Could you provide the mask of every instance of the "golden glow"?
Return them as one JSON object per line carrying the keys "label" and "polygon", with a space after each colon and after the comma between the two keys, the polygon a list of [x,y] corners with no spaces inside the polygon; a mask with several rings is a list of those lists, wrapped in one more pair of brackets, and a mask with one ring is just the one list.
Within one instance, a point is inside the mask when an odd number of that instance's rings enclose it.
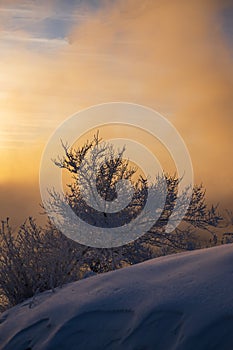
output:
{"label": "golden glow", "polygon": [[[233,172],[232,157],[233,142],[232,133],[232,118],[233,108],[232,89],[233,85],[232,52],[225,39],[221,26],[216,17],[227,4],[223,1],[168,1],[164,2],[148,1],[137,10],[140,1],[118,0],[115,5],[107,1],[106,7],[94,12],[81,23],[74,25],[65,44],[53,44],[52,50],[47,42],[37,50],[30,49],[27,45],[27,40],[5,43],[0,34],[1,61],[0,66],[0,160],[1,164],[0,183],[8,183],[10,179],[20,183],[29,181],[37,184],[40,155],[48,137],[59,123],[82,108],[98,103],[114,101],[127,101],[146,105],[157,110],[172,122],[185,140],[193,161],[196,182],[202,181],[216,201],[231,197]],[[138,135],[140,141],[148,142],[147,136]],[[25,38],[25,32],[16,34]],[[155,147],[163,157],[163,151]]]}

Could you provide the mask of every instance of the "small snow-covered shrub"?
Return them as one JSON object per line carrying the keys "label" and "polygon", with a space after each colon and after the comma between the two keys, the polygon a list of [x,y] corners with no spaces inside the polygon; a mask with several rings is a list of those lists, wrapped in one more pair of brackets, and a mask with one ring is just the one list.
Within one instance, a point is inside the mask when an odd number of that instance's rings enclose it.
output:
{"label": "small snow-covered shrub", "polygon": [[78,252],[73,245],[72,241],[68,239],[53,228],[49,226],[45,229],[42,229],[36,225],[33,219],[29,218],[28,222],[22,225],[17,233],[13,233],[8,221],[2,222],[2,226],[0,230],[0,303],[2,309],[13,306],[27,298],[31,297],[37,293],[42,291],[51,289],[69,282],[79,279],[79,266],[78,262],[81,251]]}

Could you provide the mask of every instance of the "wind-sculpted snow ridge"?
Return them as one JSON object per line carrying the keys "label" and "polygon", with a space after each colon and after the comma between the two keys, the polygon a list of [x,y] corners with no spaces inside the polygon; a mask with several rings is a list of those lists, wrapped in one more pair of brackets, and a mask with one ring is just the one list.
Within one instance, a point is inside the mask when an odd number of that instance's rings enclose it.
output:
{"label": "wind-sculpted snow ridge", "polygon": [[233,245],[229,245],[163,257],[120,270],[92,277],[67,285],[61,289],[57,289],[54,293],[46,292],[33,299],[28,300],[0,315],[0,348],[6,350],[123,350],[233,350],[233,344]]}

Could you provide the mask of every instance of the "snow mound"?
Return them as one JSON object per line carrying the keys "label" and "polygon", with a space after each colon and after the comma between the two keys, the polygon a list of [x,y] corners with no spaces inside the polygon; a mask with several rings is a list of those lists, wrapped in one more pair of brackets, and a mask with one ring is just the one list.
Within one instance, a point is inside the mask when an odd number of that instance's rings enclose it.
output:
{"label": "snow mound", "polygon": [[50,291],[41,294],[35,300],[31,299],[11,309],[0,315],[0,348],[6,350],[116,350],[233,350],[233,344],[233,244],[224,246],[168,256],[152,260],[124,269],[92,277],[65,286],[54,293]]}

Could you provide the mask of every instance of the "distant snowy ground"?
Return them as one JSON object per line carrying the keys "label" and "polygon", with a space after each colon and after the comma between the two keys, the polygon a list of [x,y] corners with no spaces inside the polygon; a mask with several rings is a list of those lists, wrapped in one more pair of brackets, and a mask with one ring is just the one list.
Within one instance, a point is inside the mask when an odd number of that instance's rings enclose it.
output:
{"label": "distant snowy ground", "polygon": [[180,254],[159,258],[127,268],[93,277],[67,285],[61,289],[57,289],[55,293],[46,292],[38,296],[35,301],[29,300],[15,307],[0,315],[0,348],[7,350],[97,350],[113,349],[124,350],[233,350],[233,244],[224,246]]}

